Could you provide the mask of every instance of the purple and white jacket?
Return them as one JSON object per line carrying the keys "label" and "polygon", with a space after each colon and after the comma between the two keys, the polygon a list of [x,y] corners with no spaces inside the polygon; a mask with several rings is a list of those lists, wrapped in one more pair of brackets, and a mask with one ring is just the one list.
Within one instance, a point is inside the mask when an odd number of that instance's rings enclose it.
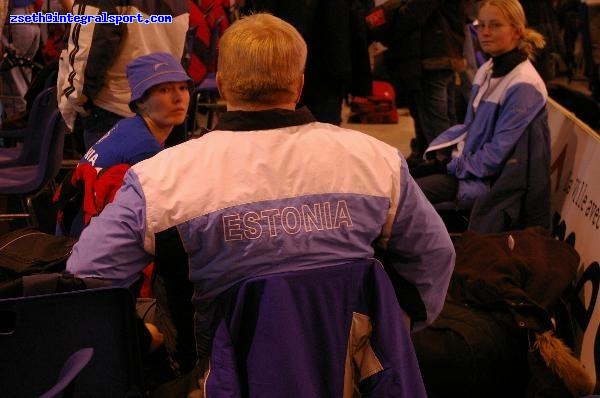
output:
{"label": "purple and white jacket", "polygon": [[189,277],[195,288],[195,299],[206,303],[237,283],[249,277],[305,269],[325,267],[373,258],[375,245],[391,254],[391,264],[402,279],[414,287],[424,314],[411,314],[417,329],[433,321],[441,309],[454,265],[455,252],[445,227],[440,218],[409,175],[405,161],[398,150],[363,133],[317,122],[307,108],[294,111],[277,109],[253,112],[236,111],[223,114],[215,131],[162,152],[133,166],[126,174],[124,184],[112,203],[85,229],[68,262],[67,269],[78,276],[102,278],[121,285],[133,282],[155,252],[155,234],[176,226],[189,262]]}

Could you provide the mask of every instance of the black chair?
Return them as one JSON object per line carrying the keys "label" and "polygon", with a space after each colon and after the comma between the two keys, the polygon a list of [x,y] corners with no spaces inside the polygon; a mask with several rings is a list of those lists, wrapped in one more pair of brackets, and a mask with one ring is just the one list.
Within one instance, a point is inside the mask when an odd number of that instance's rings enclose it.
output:
{"label": "black chair", "polygon": [[0,215],[0,220],[4,221],[22,218],[27,220],[28,225],[38,226],[38,222],[33,205],[33,199],[42,192],[48,186],[53,187],[53,182],[61,167],[63,153],[65,129],[63,125],[59,123],[61,119],[57,105],[55,88],[49,88],[40,93],[36,100],[38,106],[41,107],[40,114],[31,116],[36,120],[35,126],[28,126],[22,151],[12,159],[0,164],[0,198],[18,200],[21,208],[20,212],[3,211]]}
{"label": "black chair", "polygon": [[8,130],[0,130],[0,137],[12,139],[14,141],[23,141],[20,145],[9,147],[0,148],[0,167],[19,166],[36,164],[39,160],[39,152],[45,133],[46,126],[56,118],[58,117],[58,113],[56,94],[56,89],[52,88],[47,88],[37,95],[34,101],[28,118],[26,127],[20,129]]}
{"label": "black chair", "polygon": [[42,398],[52,398],[62,395],[60,394],[66,395],[70,393],[75,380],[81,371],[85,368],[92,358],[94,350],[90,347],[85,347],[72,354],[66,361],[59,374],[57,382],[54,386],[39,397]]}
{"label": "black chair", "polygon": [[[65,396],[84,397],[139,397],[143,393],[141,360],[138,341],[133,297],[128,289],[120,288],[97,288],[72,292],[6,299],[0,300],[0,351],[2,355],[0,366],[0,384],[3,397],[33,397],[65,390]],[[93,348],[93,354],[79,351],[86,348]],[[85,364],[87,355],[92,355]]]}

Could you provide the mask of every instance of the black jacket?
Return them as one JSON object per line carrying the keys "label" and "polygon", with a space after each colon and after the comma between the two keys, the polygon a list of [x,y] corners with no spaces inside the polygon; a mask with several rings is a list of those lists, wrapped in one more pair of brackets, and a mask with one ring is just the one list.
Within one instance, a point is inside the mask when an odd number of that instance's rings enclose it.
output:
{"label": "black jacket", "polygon": [[422,70],[460,70],[466,66],[462,54],[464,42],[465,12],[465,0],[407,0],[400,5],[394,13],[389,32],[384,37],[379,38],[388,48],[384,55],[387,66],[391,73],[395,75],[394,71],[399,72],[405,82],[417,82]]}

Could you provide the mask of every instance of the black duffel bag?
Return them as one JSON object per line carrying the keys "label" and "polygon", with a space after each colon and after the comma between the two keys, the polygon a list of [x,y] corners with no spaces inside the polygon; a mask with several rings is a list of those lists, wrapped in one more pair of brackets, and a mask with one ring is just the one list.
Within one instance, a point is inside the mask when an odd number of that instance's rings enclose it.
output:
{"label": "black duffel bag", "polygon": [[46,233],[34,228],[28,227],[9,232],[0,237],[0,283],[13,280],[26,275],[57,272],[63,271],[66,266],[66,262],[77,239],[69,237],[60,237]]}

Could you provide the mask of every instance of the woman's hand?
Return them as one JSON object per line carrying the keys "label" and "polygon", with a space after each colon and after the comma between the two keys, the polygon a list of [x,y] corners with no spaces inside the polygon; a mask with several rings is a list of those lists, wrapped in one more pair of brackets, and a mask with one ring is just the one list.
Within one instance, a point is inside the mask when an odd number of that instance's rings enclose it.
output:
{"label": "woman's hand", "polygon": [[410,168],[410,173],[413,178],[418,178],[425,177],[430,175],[439,174],[447,174],[447,170],[446,166],[450,159],[438,160],[437,158],[433,158],[425,161],[421,163],[417,166],[411,169]]}
{"label": "woman's hand", "polygon": [[164,336],[158,329],[154,324],[149,323],[145,323],[146,328],[150,334],[151,338],[152,338],[150,346],[150,352],[153,352],[164,344]]}

